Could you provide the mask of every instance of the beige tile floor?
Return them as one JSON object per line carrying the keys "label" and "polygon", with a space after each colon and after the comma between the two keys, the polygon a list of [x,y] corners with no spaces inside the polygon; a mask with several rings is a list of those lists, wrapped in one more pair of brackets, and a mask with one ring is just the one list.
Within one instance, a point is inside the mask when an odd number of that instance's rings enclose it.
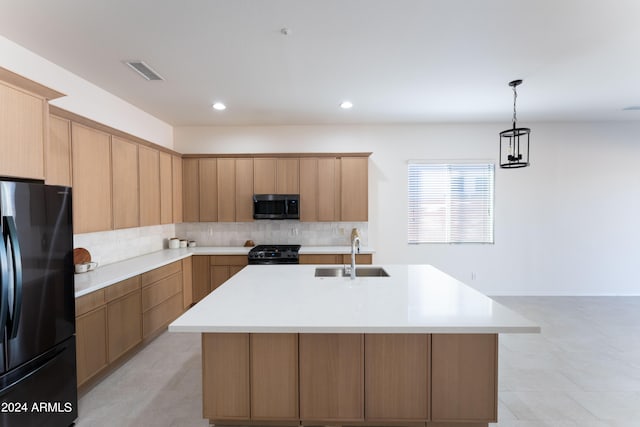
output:
{"label": "beige tile floor", "polygon": [[[640,426],[640,297],[497,297],[499,301],[542,325],[542,333],[534,335],[500,335],[499,406],[499,422],[491,427],[629,427]],[[207,427],[207,422],[201,418],[201,375],[199,335],[164,333],[80,399],[77,427],[138,427],[142,426],[167,427]]]}

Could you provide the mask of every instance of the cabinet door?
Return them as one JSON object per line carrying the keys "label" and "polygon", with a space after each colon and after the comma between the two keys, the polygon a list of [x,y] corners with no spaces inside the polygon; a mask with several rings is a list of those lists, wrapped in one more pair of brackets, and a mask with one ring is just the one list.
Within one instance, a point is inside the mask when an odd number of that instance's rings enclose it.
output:
{"label": "cabinet door", "polygon": [[364,416],[364,409],[363,334],[299,334],[300,393],[300,416],[303,421],[315,420],[320,421],[362,421]]}
{"label": "cabinet door", "polygon": [[77,370],[77,382],[79,387],[84,383],[107,366],[107,349],[106,326],[106,306],[102,307],[76,318],[76,348]]}
{"label": "cabinet door", "polygon": [[160,224],[166,224],[173,223],[173,192],[172,185],[173,187],[172,166],[172,157],[169,153],[161,152],[159,154],[160,195]]}
{"label": "cabinet door", "polygon": [[366,334],[365,339],[365,419],[373,421],[396,421],[400,420],[424,422],[428,419],[429,359],[430,351],[429,346],[430,336],[423,334]]}
{"label": "cabinet door", "polygon": [[108,359],[110,364],[114,361],[128,350],[142,341],[142,334],[141,291],[136,289],[136,291],[107,304],[108,346]]}
{"label": "cabinet door", "polygon": [[223,222],[234,222],[236,215],[236,186],[235,159],[231,158],[219,158],[217,162],[217,177],[218,199],[218,221]]}
{"label": "cabinet door", "polygon": [[172,210],[174,223],[179,223],[183,222],[183,200],[182,196],[183,192],[183,184],[182,159],[178,156],[172,156],[172,199],[173,205]]}
{"label": "cabinet door", "polygon": [[112,229],[111,163],[110,138],[108,134],[74,123],[72,124],[73,184],[73,226],[75,234],[109,230]]}
{"label": "cabinet door", "polygon": [[276,177],[276,192],[279,194],[299,194],[299,158],[277,158]]}
{"label": "cabinet door", "polygon": [[253,420],[296,420],[298,416],[298,334],[251,334],[250,338],[251,366],[250,372],[251,378],[251,416]]}
{"label": "cabinet door", "polygon": [[[356,254],[356,264],[372,264],[372,254]],[[349,254],[343,254],[342,256],[338,255],[339,259],[339,263],[350,264],[351,262],[351,255]]]}
{"label": "cabinet door", "polygon": [[199,159],[183,159],[182,167],[183,171],[183,222],[196,222],[200,221],[200,198],[199,175]]}
{"label": "cabinet door", "polygon": [[341,162],[341,221],[368,221],[368,158],[348,157],[342,157]]}
{"label": "cabinet door", "polygon": [[49,118],[49,139],[45,159],[46,184],[52,185],[72,186],[71,167],[71,125],[69,120],[64,119],[51,115]]}
{"label": "cabinet door", "polygon": [[138,145],[134,143],[112,136],[111,146],[112,154],[113,210],[113,224],[115,229],[135,227],[139,226],[139,200],[138,177]]}
{"label": "cabinet door", "polygon": [[254,158],[254,169],[253,180],[254,194],[274,194],[276,191],[276,158]]}
{"label": "cabinet door", "polygon": [[213,158],[199,159],[199,185],[200,191],[199,198],[200,212],[199,217],[201,222],[214,222],[218,220],[218,201],[217,168],[217,159]]}
{"label": "cabinet door", "polygon": [[189,257],[182,260],[182,265],[183,301],[183,308],[186,309],[193,304],[193,284],[192,257]]}
{"label": "cabinet door", "polygon": [[146,226],[160,224],[160,183],[159,160],[159,154],[158,150],[139,145],[139,174],[140,196],[140,226]]}
{"label": "cabinet door", "polygon": [[299,264],[342,264],[342,256],[337,254],[303,254],[299,256]]}
{"label": "cabinet door", "polygon": [[339,185],[340,173],[339,160],[335,158],[318,158],[318,187],[317,191],[318,215],[317,217],[318,221],[339,221],[339,216],[340,196]]}
{"label": "cabinet door", "polygon": [[0,82],[0,153],[0,176],[9,176],[39,179],[44,179],[44,135],[49,130],[44,128],[45,119],[48,115],[48,105],[44,99],[28,92]]}
{"label": "cabinet door", "polygon": [[462,421],[493,422],[497,421],[497,349],[498,345],[497,334],[433,334],[432,342],[432,421]]}
{"label": "cabinet door", "polygon": [[203,377],[203,416],[211,420],[231,420],[235,419],[246,420],[250,419],[250,412],[249,339],[249,334],[243,334],[227,333],[221,334],[203,333],[202,337]]}
{"label": "cabinet door", "polygon": [[318,220],[318,158],[300,158],[300,175],[299,179],[300,195],[300,221],[313,222]]}
{"label": "cabinet door", "polygon": [[192,259],[193,302],[196,303],[209,294],[210,290],[210,261],[209,256],[193,256]]}
{"label": "cabinet door", "polygon": [[253,175],[253,159],[249,158],[242,158],[240,159],[236,159],[235,166],[235,183],[236,187],[235,196],[235,202],[236,206],[235,211],[235,222],[249,222],[253,221],[253,186],[254,182]]}
{"label": "cabinet door", "polygon": [[225,282],[231,277],[230,270],[228,265],[211,265],[210,268],[211,275],[210,284],[211,285],[210,292],[214,291],[216,289]]}

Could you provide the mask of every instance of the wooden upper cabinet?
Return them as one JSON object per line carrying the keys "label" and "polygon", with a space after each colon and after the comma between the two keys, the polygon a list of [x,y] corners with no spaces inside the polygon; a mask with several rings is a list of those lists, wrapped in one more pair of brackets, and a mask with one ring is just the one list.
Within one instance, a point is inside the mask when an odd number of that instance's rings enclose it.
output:
{"label": "wooden upper cabinet", "polygon": [[165,152],[160,152],[159,155],[160,190],[160,224],[166,224],[173,223],[173,192],[172,161],[172,156]]}
{"label": "wooden upper cabinet", "polygon": [[213,158],[205,158],[199,160],[199,172],[198,176],[199,186],[199,221],[204,222],[213,222],[218,221],[218,186],[217,163],[217,159]]}
{"label": "wooden upper cabinet", "polygon": [[340,218],[341,221],[368,221],[368,157],[342,157],[341,162],[340,180],[341,194],[340,201],[341,205],[340,209],[341,213]]}
{"label": "wooden upper cabinet", "polygon": [[313,222],[318,221],[318,158],[302,158],[300,161],[300,175],[299,179],[300,193],[300,221]]}
{"label": "wooden upper cabinet", "polygon": [[340,198],[339,183],[340,170],[339,165],[339,160],[335,158],[300,158],[300,195],[301,221],[336,221],[340,220],[339,215]]}
{"label": "wooden upper cabinet", "polygon": [[235,170],[236,175],[235,180],[236,189],[235,194],[236,211],[235,222],[248,222],[253,221],[253,191],[254,179],[253,175],[254,169],[254,159],[248,158],[243,158],[239,159],[236,159]]}
{"label": "wooden upper cabinet", "polygon": [[84,126],[76,123],[72,123],[72,146],[74,191],[73,204],[74,234],[103,231],[112,229],[111,158],[110,145],[110,135]]}
{"label": "wooden upper cabinet", "polygon": [[254,194],[272,194],[276,193],[276,168],[277,166],[275,158],[255,158],[253,163],[254,167],[253,174],[253,190]]}
{"label": "wooden upper cabinet", "polygon": [[182,167],[183,177],[182,187],[183,189],[183,222],[196,222],[200,221],[200,197],[199,174],[199,159],[190,158],[192,159],[183,159]]}
{"label": "wooden upper cabinet", "polygon": [[71,124],[69,120],[50,115],[49,118],[49,139],[45,155],[45,177],[46,184],[53,185],[72,186],[71,146]]}
{"label": "wooden upper cabinet", "polygon": [[218,199],[218,221],[223,222],[234,222],[236,213],[236,198],[235,194],[236,190],[236,176],[235,169],[236,163],[234,158],[219,158],[217,161],[217,177]]}
{"label": "wooden upper cabinet", "polygon": [[140,226],[146,226],[160,224],[160,179],[159,156],[158,150],[139,145],[139,174],[140,196]]}
{"label": "wooden upper cabinet", "polygon": [[138,177],[138,145],[134,143],[116,137],[112,137],[111,147],[112,151],[112,171],[113,193],[113,225],[114,229],[128,228],[139,226],[139,200]]}
{"label": "wooden upper cabinet", "polygon": [[[45,142],[49,136],[49,128],[45,125],[48,120],[48,103],[44,97],[9,83],[4,83],[5,78],[17,82],[26,80],[0,67],[0,153],[0,175],[27,178],[44,179],[44,152]],[[30,83],[39,86],[33,82]]]}
{"label": "wooden upper cabinet", "polygon": [[179,223],[183,222],[183,181],[182,158],[178,156],[172,156],[172,190],[173,194],[172,201],[173,205],[172,210],[174,223]]}
{"label": "wooden upper cabinet", "polygon": [[277,158],[276,177],[276,194],[299,194],[299,158]]}
{"label": "wooden upper cabinet", "polygon": [[254,158],[253,194],[297,194],[300,192],[299,185],[299,158]]}

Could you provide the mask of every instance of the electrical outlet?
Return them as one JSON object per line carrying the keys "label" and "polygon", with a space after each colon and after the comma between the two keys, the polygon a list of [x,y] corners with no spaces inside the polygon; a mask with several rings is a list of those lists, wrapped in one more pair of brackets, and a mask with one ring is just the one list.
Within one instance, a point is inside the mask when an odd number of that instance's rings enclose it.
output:
{"label": "electrical outlet", "polygon": [[475,272],[471,272],[471,280],[476,280],[476,276],[477,277]]}

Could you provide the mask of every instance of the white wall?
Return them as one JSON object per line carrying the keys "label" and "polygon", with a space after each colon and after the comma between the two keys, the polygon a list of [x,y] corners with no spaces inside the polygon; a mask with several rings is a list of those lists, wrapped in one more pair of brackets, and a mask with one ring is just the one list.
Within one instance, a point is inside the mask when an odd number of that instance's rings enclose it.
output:
{"label": "white wall", "polygon": [[173,148],[173,127],[72,73],[54,64],[5,38],[0,35],[0,66],[39,83],[65,94],[66,96],[51,102],[51,104],[109,126],[168,148]]}
{"label": "white wall", "polygon": [[[494,124],[365,126],[288,126],[266,127],[192,127],[175,129],[175,150],[185,153],[309,152],[338,152],[371,151],[370,176],[369,244],[376,249],[375,261],[379,263],[430,263],[488,294],[605,295],[640,294],[640,284],[635,276],[640,250],[640,168],[635,162],[640,158],[640,123],[555,123],[531,124],[531,168],[512,170],[496,169],[495,198],[495,245],[447,245],[443,244],[407,245],[407,213],[406,164],[409,159],[498,159],[498,132],[509,126],[509,122]],[[477,278],[471,281],[472,271]]]}

